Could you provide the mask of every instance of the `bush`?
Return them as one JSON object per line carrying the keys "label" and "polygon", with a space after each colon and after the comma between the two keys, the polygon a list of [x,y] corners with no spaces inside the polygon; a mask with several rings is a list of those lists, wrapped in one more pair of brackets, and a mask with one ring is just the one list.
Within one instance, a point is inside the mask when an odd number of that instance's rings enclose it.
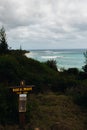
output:
{"label": "bush", "polygon": [[77,75],[79,74],[79,70],[76,68],[69,68],[67,71],[67,73]]}
{"label": "bush", "polygon": [[10,90],[7,86],[5,87],[4,85],[0,84],[0,124],[4,124],[2,125],[9,124],[18,123],[18,102],[17,95],[16,95],[10,91]]}
{"label": "bush", "polygon": [[4,56],[0,56],[0,81],[3,82],[4,81],[5,82],[6,81],[12,83],[10,82],[18,81],[18,80],[20,77],[20,70],[21,70],[20,66],[18,62],[15,58],[16,57],[13,57],[9,55],[2,55]]}
{"label": "bush", "polygon": [[69,95],[73,97],[75,103],[81,106],[87,107],[87,86],[84,84],[80,85],[79,83],[79,86],[75,86],[71,88],[69,88],[67,92],[68,94]]}
{"label": "bush", "polygon": [[50,68],[56,71],[58,71],[57,66],[57,64],[55,60],[47,60],[49,61],[45,62]]}

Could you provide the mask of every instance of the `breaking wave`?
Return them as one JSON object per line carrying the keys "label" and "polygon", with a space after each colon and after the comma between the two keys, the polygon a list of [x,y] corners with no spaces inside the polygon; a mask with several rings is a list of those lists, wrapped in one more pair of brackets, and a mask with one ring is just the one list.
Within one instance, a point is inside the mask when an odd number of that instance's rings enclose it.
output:
{"label": "breaking wave", "polygon": [[41,58],[46,59],[54,59],[59,58],[63,58],[63,56],[41,56]]}
{"label": "breaking wave", "polygon": [[76,67],[81,69],[84,63],[84,57],[83,52],[85,52],[85,51],[84,49],[80,50],[82,49],[75,50],[77,49],[73,50],[75,49],[71,50],[32,50],[28,53],[25,54],[27,57],[35,59],[42,62],[53,59],[56,60],[59,70],[61,68],[67,68]]}

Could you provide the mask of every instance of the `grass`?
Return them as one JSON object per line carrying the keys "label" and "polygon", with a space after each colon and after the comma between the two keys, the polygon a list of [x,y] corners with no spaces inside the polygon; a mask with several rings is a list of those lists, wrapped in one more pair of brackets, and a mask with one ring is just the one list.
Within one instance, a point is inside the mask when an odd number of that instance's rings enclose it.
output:
{"label": "grass", "polygon": [[[34,95],[36,94],[31,94],[28,96],[27,109],[26,118],[27,122],[25,128],[25,130],[34,130],[34,128],[40,128],[40,130],[87,130],[87,113],[86,109],[85,111],[75,104],[73,102],[72,98],[68,96],[64,95],[58,95],[53,93],[50,93],[46,94],[42,94]],[[0,126],[0,130],[19,130],[19,127],[16,125],[12,126],[3,126],[5,127]]]}
{"label": "grass", "polygon": [[58,123],[60,128],[60,130],[63,130],[63,126],[65,129],[65,127],[70,130],[85,130],[87,129],[86,122],[87,117],[86,119],[86,117],[87,113],[82,112],[82,110],[75,104],[73,102],[71,98],[67,96],[63,95],[56,95],[52,93],[50,94],[41,94],[34,96],[36,95],[30,95],[29,103],[32,109],[29,110],[31,110],[30,113],[30,125],[34,127],[40,127],[46,129],[44,128],[48,129],[52,127],[53,125]]}

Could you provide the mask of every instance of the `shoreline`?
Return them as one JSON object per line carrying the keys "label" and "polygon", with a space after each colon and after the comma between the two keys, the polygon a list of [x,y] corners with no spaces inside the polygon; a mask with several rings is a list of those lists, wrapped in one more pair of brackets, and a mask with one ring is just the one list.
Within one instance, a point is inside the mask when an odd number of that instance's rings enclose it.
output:
{"label": "shoreline", "polygon": [[84,57],[83,53],[84,53],[86,49],[85,50],[83,49],[78,50],[76,49],[71,51],[71,49],[67,50],[56,50],[58,49],[54,50],[54,49],[52,50],[32,50],[28,53],[24,54],[29,58],[31,58],[41,62],[45,62],[49,60],[55,60],[57,63],[57,67],[59,70],[60,71],[63,69],[68,70],[66,69],[72,68],[76,68],[80,70],[82,70],[82,66],[84,66]]}

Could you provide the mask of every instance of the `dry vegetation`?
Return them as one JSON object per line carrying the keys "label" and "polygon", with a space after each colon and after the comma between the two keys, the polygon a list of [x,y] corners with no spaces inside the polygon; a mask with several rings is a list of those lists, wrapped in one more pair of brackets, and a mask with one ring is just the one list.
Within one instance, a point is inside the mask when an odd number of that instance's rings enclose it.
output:
{"label": "dry vegetation", "polygon": [[86,125],[87,114],[80,109],[77,105],[73,103],[72,99],[64,95],[56,95],[52,93],[48,94],[44,94],[46,95],[41,94],[34,96],[36,95],[30,95],[29,101],[28,104],[30,108],[30,120],[29,125],[30,123],[31,128],[39,127],[40,128],[47,129],[47,130],[51,128],[52,128],[53,125],[57,124],[57,125],[60,129],[61,130],[65,129],[70,130],[86,130],[87,126]]}

